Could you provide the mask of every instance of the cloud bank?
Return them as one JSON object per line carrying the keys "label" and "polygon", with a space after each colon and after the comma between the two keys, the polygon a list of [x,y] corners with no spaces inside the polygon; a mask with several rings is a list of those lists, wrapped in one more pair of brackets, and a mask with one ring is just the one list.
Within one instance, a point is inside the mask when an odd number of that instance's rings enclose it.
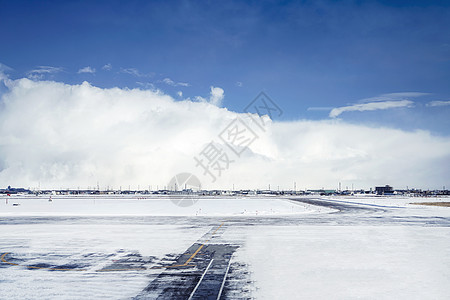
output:
{"label": "cloud bank", "polygon": [[449,183],[450,138],[433,136],[425,131],[408,132],[387,128],[373,128],[349,124],[339,120],[280,122],[268,122],[264,131],[253,128],[258,137],[240,158],[229,155],[233,161],[214,184],[193,159],[211,142],[226,149],[218,136],[236,117],[249,121],[248,115],[232,112],[214,105],[222,101],[224,89],[212,87],[209,102],[177,101],[159,91],[114,88],[106,89],[95,87],[86,82],[79,85],[71,85],[49,81],[32,81],[28,79],[5,80],[8,90],[0,99],[0,187],[15,186],[50,188],[72,188],[101,186],[143,188],[149,186],[163,188],[175,174],[188,171],[197,175],[205,188],[248,188],[267,188],[269,184],[285,189],[292,188],[294,180],[298,189],[327,187],[336,188],[339,181],[344,186],[354,184],[355,188],[367,188],[382,184],[391,184],[395,187],[439,188]]}

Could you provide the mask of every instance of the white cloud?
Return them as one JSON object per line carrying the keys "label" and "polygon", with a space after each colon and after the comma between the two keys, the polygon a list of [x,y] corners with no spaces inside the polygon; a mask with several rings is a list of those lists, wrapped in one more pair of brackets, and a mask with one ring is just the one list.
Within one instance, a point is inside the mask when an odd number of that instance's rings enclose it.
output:
{"label": "white cloud", "polygon": [[8,72],[13,70],[12,68],[4,64],[0,63],[0,73],[3,73]]}
{"label": "white cloud", "polygon": [[409,98],[421,97],[422,96],[429,95],[429,93],[417,92],[400,92],[396,93],[388,93],[373,97],[365,98],[358,101],[354,104],[350,104],[346,106],[340,107],[308,107],[307,110],[310,111],[330,110],[329,116],[334,118],[338,116],[344,112],[351,111],[366,111],[381,110],[393,108],[406,107],[412,107],[414,103]]}
{"label": "white cloud", "polygon": [[147,82],[137,82],[135,83],[145,89],[156,90],[156,88],[153,83]]}
{"label": "white cloud", "polygon": [[28,78],[35,80],[39,80],[44,78],[45,75],[54,74],[58,73],[64,70],[60,67],[44,66],[40,66],[35,69],[28,71],[27,74]]}
{"label": "white cloud", "polygon": [[219,87],[215,87],[211,86],[210,100],[209,102],[214,105],[219,106],[221,106],[222,102],[224,98],[224,91],[223,89]]}
{"label": "white cloud", "polygon": [[177,93],[178,97],[182,97],[183,95],[182,91],[178,91]]}
{"label": "white cloud", "polygon": [[152,73],[144,74],[146,73],[141,73],[138,69],[134,68],[121,68],[119,73],[123,73],[131,75],[138,77],[151,77],[155,75]]}
{"label": "white cloud", "polygon": [[0,64],[0,81],[7,80],[8,78],[7,74],[5,73],[12,71],[13,69],[1,63]]}
{"label": "white cloud", "polygon": [[447,106],[450,105],[450,101],[432,101],[428,103],[427,102],[426,106],[431,107]]}
{"label": "white cloud", "polygon": [[361,103],[365,103],[383,101],[381,102],[388,101],[392,101],[407,100],[411,98],[421,97],[422,96],[429,95],[429,93],[417,92],[399,92],[397,93],[390,93],[379,95],[379,96],[362,99],[357,102]]}
{"label": "white cloud", "polygon": [[[200,178],[205,188],[231,188],[232,184],[237,188],[266,188],[268,184],[290,189],[294,180],[299,188],[337,187],[338,181],[347,186],[354,182],[355,188],[367,188],[382,184],[391,184],[397,187],[437,188],[447,183],[450,173],[447,167],[450,161],[450,138],[434,136],[424,131],[409,132],[386,128],[371,128],[335,120],[321,121],[268,122],[265,132],[255,130],[259,136],[241,158],[229,154],[234,161],[214,185],[193,160],[211,140],[225,148],[218,136],[235,117],[247,118],[247,114],[240,114],[202,102],[177,101],[159,91],[114,88],[108,89],[97,88],[85,82],[80,85],[71,85],[48,81],[33,81],[21,79],[9,82],[9,91],[1,97],[0,124],[0,185],[37,187],[40,182],[42,188],[82,187],[95,186],[99,182],[101,186],[163,186],[178,172],[192,172]],[[224,94],[222,89],[211,87],[210,101],[221,102]]]}
{"label": "white cloud", "polygon": [[89,66],[79,69],[77,73],[79,74],[82,73],[89,73],[94,74],[96,72],[95,68],[90,68],[92,67]]}
{"label": "white cloud", "polygon": [[219,107],[222,105],[222,102],[224,98],[224,91],[223,89],[219,87],[215,87],[211,86],[210,89],[210,94],[209,99],[203,98],[205,97],[197,96],[196,95],[195,100],[202,102],[206,102]]}
{"label": "white cloud", "polygon": [[171,79],[169,78],[165,78],[161,81],[164,83],[171,86],[182,86],[187,87],[191,85],[189,83],[181,82],[175,82]]}
{"label": "white cloud", "polygon": [[335,107],[309,107],[308,106],[307,111],[329,111],[333,109]]}
{"label": "white cloud", "polygon": [[121,68],[121,72],[127,74],[133,75],[139,77],[144,76],[135,68]]}
{"label": "white cloud", "polygon": [[112,68],[112,64],[110,63],[106,64],[102,67],[103,70],[110,71]]}
{"label": "white cloud", "polygon": [[174,81],[169,78],[165,78],[161,81],[167,84],[168,85],[174,86],[176,85]]}
{"label": "white cloud", "polygon": [[366,111],[383,110],[393,108],[407,107],[411,107],[414,102],[407,100],[401,100],[397,101],[387,101],[373,102],[358,104],[351,105],[342,107],[334,108],[330,111],[329,116],[333,118],[337,117],[344,112],[355,111]]}

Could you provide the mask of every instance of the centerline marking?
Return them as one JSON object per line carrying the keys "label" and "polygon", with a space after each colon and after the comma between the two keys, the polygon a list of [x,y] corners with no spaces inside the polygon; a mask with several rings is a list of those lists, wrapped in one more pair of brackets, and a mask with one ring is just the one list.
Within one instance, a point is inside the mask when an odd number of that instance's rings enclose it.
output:
{"label": "centerline marking", "polygon": [[219,292],[218,295],[217,300],[219,300],[223,290],[225,283],[227,275],[228,274],[231,263],[231,256],[225,273]]}
{"label": "centerline marking", "polygon": [[[157,267],[152,267],[152,269],[163,268],[186,267],[184,266],[194,266],[192,265],[188,265],[195,257],[205,245],[207,243],[208,243],[213,236],[224,224],[224,222],[222,222],[220,226],[218,226],[213,233],[212,233],[210,238],[208,239],[202,244],[199,247],[189,258],[184,264],[171,265],[167,266]],[[183,255],[185,255],[184,253]]]}
{"label": "centerline marking", "polygon": [[187,299],[190,300],[191,300],[195,293],[202,281],[205,275],[209,269],[211,265],[214,260],[215,259],[211,259],[211,260],[201,277],[191,294],[189,298]]}

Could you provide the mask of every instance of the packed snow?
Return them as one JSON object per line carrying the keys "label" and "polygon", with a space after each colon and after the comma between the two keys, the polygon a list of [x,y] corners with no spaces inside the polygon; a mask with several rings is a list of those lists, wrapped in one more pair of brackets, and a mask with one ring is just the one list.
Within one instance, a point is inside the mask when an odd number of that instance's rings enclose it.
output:
{"label": "packed snow", "polygon": [[3,201],[4,205],[0,204],[0,216],[226,216],[249,215],[255,216],[262,215],[286,215],[324,212],[324,209],[309,205],[301,204],[290,201],[271,198],[259,198],[255,197],[243,198],[199,198],[192,206],[184,207],[178,206],[171,201],[179,198],[161,197],[117,197],[113,198],[105,196],[87,196],[71,197],[67,196],[51,197],[47,196],[35,197],[5,197]]}
{"label": "packed snow", "polygon": [[[230,269],[224,289],[224,299],[447,299],[450,292],[450,208],[416,205],[409,203],[449,201],[449,198],[365,197],[358,196],[338,197],[245,197],[241,198],[221,197],[201,199],[191,207],[178,207],[167,198],[87,196],[81,197],[54,196],[50,202],[48,197],[10,196],[0,198],[0,227],[2,234],[0,250],[3,260],[0,264],[0,299],[132,299],[162,272],[161,265],[173,263],[176,258],[208,232],[223,223],[222,232],[208,243],[234,245],[238,247],[232,256]],[[346,205],[343,210],[300,202],[295,200],[319,200],[328,205]]]}

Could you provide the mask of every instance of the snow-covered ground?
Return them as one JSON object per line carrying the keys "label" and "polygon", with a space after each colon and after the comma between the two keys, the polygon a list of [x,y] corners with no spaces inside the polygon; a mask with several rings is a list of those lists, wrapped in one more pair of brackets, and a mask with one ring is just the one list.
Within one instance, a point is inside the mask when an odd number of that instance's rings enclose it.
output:
{"label": "snow-covered ground", "polygon": [[414,204],[414,203],[439,202],[450,202],[450,197],[445,196],[437,197],[416,197],[394,196],[377,196],[355,195],[356,196],[340,197],[333,196],[327,197],[320,197],[323,199],[345,204],[353,204],[359,206],[363,206],[383,209],[386,208],[385,215],[406,216],[423,216],[446,217],[450,217],[450,208],[448,207],[431,206]]}
{"label": "snow-covered ground", "polygon": [[142,255],[144,261],[152,261],[145,266],[151,267],[156,264],[167,255],[176,255],[183,252],[204,233],[205,228],[189,226],[176,226],[168,224],[161,225],[101,224],[43,224],[1,225],[2,235],[0,242],[0,251],[11,253],[12,260],[7,256],[6,260],[29,266],[47,264],[53,267],[58,267],[70,265],[79,265],[83,271],[54,271],[46,269],[32,269],[0,263],[0,299],[129,299],[135,296],[148,284],[149,276],[155,276],[162,270],[153,270],[149,268],[144,272],[138,269],[113,272],[98,272],[105,266],[111,264],[124,257],[135,254]]}
{"label": "snow-covered ground", "polygon": [[358,195],[342,197],[338,196],[323,197],[331,199],[357,203],[363,203],[377,205],[409,207],[414,207],[414,203],[431,202],[450,202],[450,197],[446,196],[420,197],[410,197],[398,195],[399,196],[388,196],[366,195]]}
{"label": "snow-covered ground", "polygon": [[[162,268],[154,268],[171,262],[213,228],[223,223],[221,234],[208,243],[234,245],[239,246],[232,256],[230,272],[227,277],[224,295],[229,299],[253,298],[260,299],[448,299],[450,289],[450,208],[414,205],[410,202],[437,202],[432,198],[376,197],[288,197],[278,199],[258,197],[201,199],[193,206],[186,208],[176,206],[168,199],[107,198],[108,197],[54,197],[51,203],[48,198],[24,197],[9,197],[8,204],[0,197],[0,255],[4,255],[0,267],[0,299],[130,299],[137,295],[162,272]],[[288,198],[324,201],[338,206],[331,208],[294,201]],[[68,268],[73,270],[58,271],[53,268]],[[32,270],[25,266],[39,266]]]}
{"label": "snow-covered ground", "polygon": [[262,215],[287,215],[324,212],[323,210],[313,206],[279,200],[272,197],[266,198],[255,197],[241,198],[200,198],[193,206],[183,207],[175,205],[170,197],[117,197],[113,198],[106,196],[90,196],[70,197],[66,196],[52,197],[50,202],[48,197],[26,197],[16,196],[8,197],[4,196],[0,203],[0,216],[230,216],[249,215],[253,216]]}
{"label": "snow-covered ground", "polygon": [[242,228],[228,231],[224,235],[224,239],[232,239],[233,235],[245,235],[245,245],[236,252],[235,259],[246,263],[252,276],[254,290],[252,296],[258,299],[447,299],[450,294],[449,280],[450,276],[450,228],[427,228],[411,226],[386,226],[380,227],[366,226],[258,226],[250,228]]}

